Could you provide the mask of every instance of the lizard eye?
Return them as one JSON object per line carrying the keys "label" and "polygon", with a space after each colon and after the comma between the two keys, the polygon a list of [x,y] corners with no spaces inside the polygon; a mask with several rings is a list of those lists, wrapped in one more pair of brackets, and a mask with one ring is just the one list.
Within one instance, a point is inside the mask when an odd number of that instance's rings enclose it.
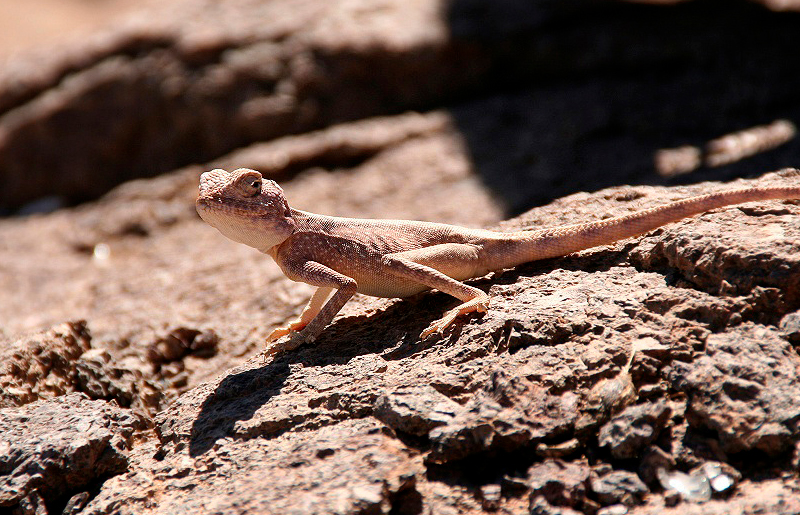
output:
{"label": "lizard eye", "polygon": [[242,189],[247,196],[256,196],[261,192],[262,182],[260,179],[250,177],[241,183]]}

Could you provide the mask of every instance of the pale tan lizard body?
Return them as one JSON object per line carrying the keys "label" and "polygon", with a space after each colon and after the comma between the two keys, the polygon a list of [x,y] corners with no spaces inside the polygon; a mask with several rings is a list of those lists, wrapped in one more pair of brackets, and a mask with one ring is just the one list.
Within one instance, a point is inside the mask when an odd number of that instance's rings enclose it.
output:
{"label": "pale tan lizard body", "polygon": [[263,179],[259,172],[242,168],[231,173],[218,169],[202,174],[196,207],[201,217],[230,239],[253,247],[272,256],[288,278],[318,287],[301,316],[287,327],[274,330],[267,341],[293,334],[287,343],[273,346],[267,353],[293,349],[305,341],[313,341],[356,292],[379,297],[406,297],[434,287],[463,301],[420,334],[423,338],[446,329],[459,315],[488,309],[489,295],[460,281],[532,261],[560,256],[645,233],[668,223],[726,205],[762,200],[800,198],[800,186],[772,186],[743,188],[689,198],[616,218],[554,228],[503,233],[428,222],[346,218],[318,215],[290,208],[281,188],[273,181]]}

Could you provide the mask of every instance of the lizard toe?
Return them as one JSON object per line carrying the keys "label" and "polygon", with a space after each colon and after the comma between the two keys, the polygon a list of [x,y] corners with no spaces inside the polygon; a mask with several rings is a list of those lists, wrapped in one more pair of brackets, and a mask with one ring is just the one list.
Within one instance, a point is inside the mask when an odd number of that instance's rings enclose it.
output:
{"label": "lizard toe", "polygon": [[442,330],[439,326],[438,321],[429,326],[424,330],[420,334],[420,339],[426,339],[431,336],[435,334],[441,334]]}
{"label": "lizard toe", "polygon": [[488,312],[489,300],[488,298],[481,298],[466,302],[450,310],[440,319],[434,322],[421,332],[420,338],[425,339],[435,334],[442,334],[448,327],[452,325],[459,316],[475,312],[484,313]]}
{"label": "lizard toe", "polygon": [[266,338],[267,343],[272,342],[284,336],[300,331],[305,328],[307,324],[301,321],[296,321],[289,324],[288,326],[274,329]]}
{"label": "lizard toe", "polygon": [[450,311],[443,318],[436,321],[429,325],[426,329],[421,332],[420,337],[421,339],[425,339],[435,334],[441,334],[454,322],[458,315],[458,312]]}
{"label": "lizard toe", "polygon": [[266,343],[270,343],[277,340],[286,335],[292,331],[288,328],[277,328],[268,335],[266,339]]}
{"label": "lizard toe", "polygon": [[[296,332],[284,329],[283,332],[278,338],[286,335],[291,334],[288,338],[281,342],[271,343],[275,340],[266,339],[267,346],[262,353],[264,359],[274,355],[280,354],[284,352],[291,351],[303,344],[313,342],[315,338],[303,334],[303,332]],[[277,332],[278,330],[272,332]]]}

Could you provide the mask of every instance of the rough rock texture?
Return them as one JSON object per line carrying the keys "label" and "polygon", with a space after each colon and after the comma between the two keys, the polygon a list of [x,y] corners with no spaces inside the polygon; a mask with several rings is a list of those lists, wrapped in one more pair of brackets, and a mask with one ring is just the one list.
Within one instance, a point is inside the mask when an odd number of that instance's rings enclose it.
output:
{"label": "rough rock texture", "polygon": [[0,408],[19,406],[47,397],[63,395],[74,388],[73,362],[90,348],[90,338],[84,321],[76,323],[66,323],[43,334],[19,340],[5,347],[0,354]]}
{"label": "rough rock texture", "polygon": [[531,499],[534,500],[541,496],[545,498],[548,504],[555,506],[566,506],[576,508],[582,508],[586,500],[586,494],[590,472],[588,464],[579,461],[568,463],[557,460],[548,459],[540,463],[534,464],[527,472],[531,494]]}
{"label": "rough rock texture", "polygon": [[612,505],[622,504],[626,506],[633,506],[641,503],[643,497],[648,493],[648,489],[635,473],[624,470],[612,470],[607,466],[603,466],[601,470],[595,472],[590,478],[589,484],[592,490],[597,496],[598,501],[605,505]]}
{"label": "rough rock texture", "polygon": [[[58,197],[71,204],[135,177],[169,171],[159,177],[126,182],[93,202],[43,215],[0,219],[0,463],[0,509],[20,513],[380,513],[699,514],[800,512],[800,356],[800,202],[767,202],[717,210],[611,246],[523,266],[473,281],[493,297],[489,314],[467,318],[444,337],[420,343],[417,334],[456,300],[433,292],[402,301],[355,297],[315,345],[265,361],[258,355],[266,335],[301,309],[312,288],[288,281],[264,255],[225,239],[200,221],[192,209],[199,173],[208,167],[254,167],[280,179],[294,207],[337,215],[425,219],[508,230],[573,223],[620,214],[728,186],[699,180],[751,175],[735,185],[798,180],[796,175],[763,173],[800,162],[797,137],[738,162],[668,179],[695,185],[619,186],[658,181],[658,151],[704,144],[776,120],[800,120],[796,63],[779,49],[797,43],[797,4],[734,2],[534,2],[349,0],[345,2],[181,0],[40,59],[21,58],[0,71],[0,205],[42,211]],[[708,463],[721,463],[740,481],[731,492],[697,506],[660,487],[658,473],[696,470]],[[504,215],[542,204],[517,218],[499,224]]]}
{"label": "rough rock texture", "polygon": [[627,459],[634,458],[640,455],[642,450],[656,439],[670,417],[670,410],[664,401],[660,402],[637,405],[629,407],[600,428],[598,435],[598,444],[602,447],[607,447],[614,458],[619,459]]}
{"label": "rough rock texture", "polygon": [[73,392],[83,392],[93,399],[113,400],[123,407],[130,407],[140,411],[153,412],[159,407],[164,393],[152,381],[144,378],[140,370],[130,369],[113,362],[108,351],[101,348],[91,349],[91,337],[84,321],[63,324],[41,334],[11,342],[9,347],[0,351],[0,408],[20,406],[42,399],[61,396]]}
{"label": "rough rock texture", "polygon": [[39,497],[51,509],[68,500],[74,493],[97,488],[101,481],[124,472],[129,464],[127,456],[132,445],[134,433],[147,428],[147,420],[133,412],[102,401],[92,401],[81,394],[69,394],[52,399],[35,402],[23,410],[11,408],[0,409],[0,507],[6,508],[18,506],[24,501],[37,505]]}

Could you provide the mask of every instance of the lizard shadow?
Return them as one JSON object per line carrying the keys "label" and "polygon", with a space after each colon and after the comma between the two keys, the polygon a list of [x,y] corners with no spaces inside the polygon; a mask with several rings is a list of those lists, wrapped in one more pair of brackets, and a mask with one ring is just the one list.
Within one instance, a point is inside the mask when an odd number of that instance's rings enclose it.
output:
{"label": "lizard shadow", "polygon": [[[344,317],[337,320],[327,328],[318,342],[278,356],[269,363],[259,364],[253,361],[226,376],[204,401],[192,426],[189,451],[191,456],[203,455],[220,439],[274,438],[304,422],[305,419],[277,421],[259,425],[256,430],[237,428],[237,422],[251,420],[258,410],[281,392],[296,365],[309,368],[346,364],[355,357],[368,354],[379,354],[389,362],[412,356],[433,346],[457,340],[461,330],[461,324],[455,326],[442,337],[420,341],[418,335],[432,321],[458,302],[444,294],[425,292],[407,299],[399,300],[372,314]],[[605,249],[586,255],[573,255],[530,263],[468,282],[476,287],[487,290],[493,285],[514,283],[521,277],[531,277],[544,274],[556,268],[592,272],[604,271],[625,262],[629,244],[620,249]]]}
{"label": "lizard shadow", "polygon": [[295,350],[278,356],[270,362],[259,364],[260,357],[253,358],[246,364],[228,374],[204,400],[192,425],[189,443],[189,454],[194,457],[205,454],[221,439],[245,440],[252,438],[274,438],[304,422],[303,418],[262,423],[255,429],[237,427],[237,423],[252,419],[258,410],[281,392],[297,365],[304,369],[346,364],[355,357],[368,354],[381,354],[389,360],[398,352],[405,356],[412,355],[434,344],[433,342],[418,342],[418,335],[428,323],[419,310],[429,313],[432,320],[441,309],[441,299],[436,295],[421,294],[405,301],[398,301],[373,314],[340,318],[327,328],[318,342],[312,345],[306,344]]}

